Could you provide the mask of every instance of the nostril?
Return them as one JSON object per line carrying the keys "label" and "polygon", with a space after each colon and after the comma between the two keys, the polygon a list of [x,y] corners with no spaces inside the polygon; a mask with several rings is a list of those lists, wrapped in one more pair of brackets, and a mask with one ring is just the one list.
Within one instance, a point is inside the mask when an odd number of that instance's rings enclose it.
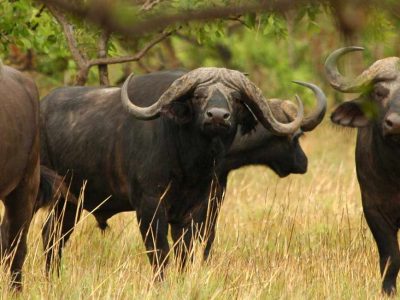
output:
{"label": "nostril", "polygon": [[390,119],[386,119],[385,122],[387,127],[391,128],[392,126],[393,128],[393,123]]}
{"label": "nostril", "polygon": [[396,112],[392,112],[388,114],[384,120],[384,126],[383,124],[384,129],[387,134],[400,134],[400,113]]}
{"label": "nostril", "polygon": [[205,118],[209,120],[207,121],[223,122],[224,122],[228,121],[231,116],[231,114],[228,110],[220,108],[212,108],[210,109],[205,111]]}

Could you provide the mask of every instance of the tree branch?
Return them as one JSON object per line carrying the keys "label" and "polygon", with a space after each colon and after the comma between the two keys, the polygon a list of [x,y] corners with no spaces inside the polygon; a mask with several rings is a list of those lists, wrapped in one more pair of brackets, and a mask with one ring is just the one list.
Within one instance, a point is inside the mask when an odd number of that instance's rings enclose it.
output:
{"label": "tree branch", "polygon": [[127,56],[115,57],[101,58],[93,59],[88,62],[89,66],[99,65],[104,64],[114,64],[127,62],[136,61],[140,60],[150,49],[163,40],[170,36],[173,32],[172,31],[170,32],[165,32],[161,34],[157,37],[148,43],[144,48],[134,55]]}
{"label": "tree branch", "polygon": [[73,29],[72,25],[68,22],[63,14],[56,8],[51,5],[47,5],[47,7],[51,13],[56,19],[61,26],[65,35],[69,49],[74,60],[77,64],[79,69],[76,79],[76,83],[79,85],[84,85],[87,80],[89,69],[88,60],[85,54],[80,51],[77,44],[76,40],[74,36]]}
{"label": "tree branch", "polygon": [[328,0],[281,0],[271,1],[263,0],[244,5],[235,5],[211,7],[193,10],[186,10],[178,12],[174,14],[163,14],[151,15],[139,21],[135,21],[127,23],[122,23],[118,22],[118,18],[112,14],[111,4],[100,1],[91,1],[89,5],[85,6],[80,6],[73,2],[62,0],[36,0],[45,3],[52,4],[80,18],[85,19],[103,28],[107,29],[111,32],[117,32],[130,38],[141,36],[148,33],[159,31],[167,27],[178,23],[211,21],[217,19],[235,17],[248,13],[257,13],[269,11],[278,12],[282,12],[299,7],[305,4],[315,3],[314,4],[324,3]]}
{"label": "tree branch", "polygon": [[79,66],[85,66],[86,64],[87,59],[85,55],[79,50],[76,40],[74,36],[73,29],[72,25],[68,22],[63,14],[56,8],[51,5],[47,5],[47,7],[51,13],[62,27],[64,33],[67,40],[67,43],[73,57]]}
{"label": "tree branch", "polygon": [[150,10],[162,1],[163,0],[146,0],[146,2],[141,6],[140,10],[143,11],[148,11]]}
{"label": "tree branch", "polygon": [[171,35],[175,31],[163,32],[147,44],[144,48],[134,55],[118,57],[107,57],[107,46],[110,36],[110,32],[106,29],[104,29],[99,39],[98,47],[99,49],[98,58],[89,60],[85,53],[84,53],[79,50],[77,42],[74,36],[73,28],[61,11],[51,5],[47,4],[47,7],[51,13],[56,19],[59,24],[61,25],[67,41],[71,54],[79,69],[76,79],[76,85],[84,85],[87,80],[90,68],[97,65],[99,68],[99,80],[101,85],[109,85],[108,72],[107,64],[115,64],[140,60],[150,49]]}
{"label": "tree branch", "polygon": [[[99,59],[103,59],[107,58],[107,47],[110,36],[109,32],[105,30],[103,30],[99,39],[98,48],[99,46],[98,57]],[[99,77],[100,85],[108,86],[109,84],[108,69],[108,65],[106,64],[99,64],[98,67],[99,73]],[[90,60],[89,62],[89,68],[90,66]]]}
{"label": "tree branch", "polygon": [[[270,1],[266,0],[254,1],[248,0],[248,4],[240,5],[231,4],[225,6],[209,7],[200,9],[184,10],[179,11],[173,14],[152,14],[137,21],[137,18],[132,18],[133,21],[121,23],[111,8],[112,3],[108,2],[95,0],[91,1],[85,6],[81,6],[72,1],[60,0],[35,0],[44,3],[52,4],[80,18],[107,29],[111,32],[116,32],[129,38],[141,36],[148,33],[160,31],[166,27],[180,23],[197,22],[204,22],[219,19],[234,18],[249,13],[258,13],[267,12],[283,13],[309,4],[334,6],[338,2],[342,0],[280,0]],[[400,14],[400,1],[363,0],[362,6],[369,6],[385,10],[390,14],[397,19]],[[355,3],[359,5],[360,0],[347,0],[346,3]],[[150,0],[145,2],[152,2]],[[152,1],[157,2],[157,0]]]}

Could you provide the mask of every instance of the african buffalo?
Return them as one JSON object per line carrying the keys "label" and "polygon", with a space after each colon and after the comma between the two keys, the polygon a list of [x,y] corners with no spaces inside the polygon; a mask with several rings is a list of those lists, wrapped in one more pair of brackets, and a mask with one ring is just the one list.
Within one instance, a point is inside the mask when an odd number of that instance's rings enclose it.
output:
{"label": "african buffalo", "polygon": [[328,80],[335,89],[344,93],[360,93],[359,97],[354,100],[341,103],[332,113],[331,118],[334,123],[344,126],[357,128],[357,139],[355,156],[357,176],[361,191],[363,211],[368,225],[377,244],[380,260],[380,270],[383,277],[382,289],[385,294],[393,294],[396,290],[396,279],[400,266],[400,255],[397,234],[400,223],[400,96],[400,58],[396,57],[385,58],[377,61],[355,79],[347,79],[338,72],[337,65],[337,60],[347,52],[363,50],[359,47],[346,47],[334,51],[327,59],[325,65]]}
{"label": "african buffalo", "polygon": [[[307,169],[307,158],[299,143],[300,136],[305,132],[313,130],[322,120],[326,111],[326,98],[321,89],[311,83],[295,82],[311,89],[317,97],[317,108],[309,115],[303,119],[301,127],[295,133],[287,135],[277,135],[266,129],[260,124],[247,128],[241,125],[231,146],[224,157],[215,168],[215,177],[209,192],[205,194],[205,198],[197,209],[197,216],[204,220],[207,214],[207,228],[203,226],[197,236],[205,243],[204,258],[208,257],[214,239],[216,222],[223,198],[227,183],[227,178],[230,171],[249,165],[263,165],[269,167],[282,178],[292,173],[305,173]],[[139,77],[130,86],[130,91],[134,98],[140,101],[147,99],[152,102],[156,101],[167,88],[177,79],[185,73],[182,72],[163,72]],[[296,106],[288,100],[270,99],[268,103],[278,121],[284,123],[288,123],[294,120],[297,110]],[[176,228],[176,237],[182,236],[184,243],[183,248],[175,247],[183,263],[188,253],[190,254],[193,230],[185,230],[185,224],[171,224],[171,228]],[[97,220],[100,228],[105,229],[108,221],[98,216]],[[151,88],[157,84],[157,89]]]}
{"label": "african buffalo", "polygon": [[[161,278],[169,251],[167,236],[169,223],[174,242],[180,241],[182,230],[191,230],[192,226],[201,228],[206,216],[197,213],[207,196],[217,165],[231,145],[239,125],[244,129],[243,134],[248,134],[258,121],[272,132],[279,135],[293,134],[300,128],[303,118],[303,108],[300,100],[293,122],[283,123],[276,120],[270,107],[259,89],[240,72],[221,68],[200,68],[180,75],[167,89],[163,89],[163,72],[136,77],[131,81],[131,75],[125,82],[122,88],[101,88],[75,87],[56,89],[41,102],[42,155],[43,163],[61,174],[71,173],[71,192],[78,194],[85,179],[88,183],[85,190],[83,208],[94,212],[95,218],[101,222],[118,213],[125,211],[136,211],[139,226],[148,254],[150,262]],[[77,213],[77,207],[67,202],[61,230],[63,245],[73,230],[73,221]],[[54,241],[47,233],[52,231],[53,218],[57,218],[57,212],[45,226],[43,234],[46,247],[52,245]],[[147,91],[161,91],[157,100],[146,96]],[[137,94],[132,92],[132,85],[138,86]],[[48,255],[53,255],[50,248]]]}
{"label": "african buffalo", "polygon": [[[311,89],[317,97],[317,106],[311,114],[305,117],[299,130],[292,134],[285,136],[277,136],[259,125],[257,125],[252,133],[247,135],[242,135],[238,134],[229,150],[216,169],[217,176],[214,187],[214,197],[210,200],[211,206],[206,208],[210,219],[208,223],[208,237],[204,255],[207,259],[215,234],[215,224],[218,217],[218,213],[223,201],[223,197],[226,189],[228,174],[233,170],[250,165],[263,165],[269,167],[280,177],[285,177],[291,174],[303,174],[307,171],[308,159],[300,145],[299,138],[306,132],[311,131],[317,127],[321,122],[326,112],[326,97],[322,90],[315,85],[309,83],[295,82]],[[296,108],[291,101],[276,99],[272,99],[268,101],[275,117],[281,122],[286,123],[290,122],[294,119],[296,112]]]}
{"label": "african buffalo", "polygon": [[[317,99],[317,106],[312,113],[305,117],[298,131],[293,134],[282,136],[274,134],[257,124],[252,133],[245,135],[237,135],[231,147],[218,167],[219,175],[226,177],[230,171],[248,165],[265,165],[269,167],[282,178],[292,173],[305,173],[307,169],[307,158],[302,150],[298,141],[301,135],[305,132],[312,131],[321,123],[326,111],[326,96],[320,88],[313,84],[296,81],[295,83],[308,87],[313,91]],[[291,122],[294,118],[296,113],[296,108],[291,101],[276,99],[267,100],[275,116],[280,122],[285,123]]]}
{"label": "african buffalo", "polygon": [[39,144],[39,109],[38,92],[35,84],[32,80],[13,68],[0,64],[0,130],[1,136],[0,145],[0,198],[6,207],[1,225],[0,236],[1,243],[0,256],[5,264],[10,266],[12,285],[17,289],[21,289],[21,271],[27,250],[26,237],[33,214],[35,202],[39,186],[40,177]]}

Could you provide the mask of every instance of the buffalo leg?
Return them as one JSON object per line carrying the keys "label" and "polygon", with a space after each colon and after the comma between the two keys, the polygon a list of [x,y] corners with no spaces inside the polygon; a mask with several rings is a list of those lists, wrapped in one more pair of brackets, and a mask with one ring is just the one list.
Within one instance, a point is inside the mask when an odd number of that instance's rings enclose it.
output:
{"label": "buffalo leg", "polygon": [[141,233],[147,252],[150,262],[153,267],[154,273],[157,277],[157,279],[162,280],[164,276],[164,270],[168,261],[169,247],[167,236],[168,234],[167,212],[164,206],[161,202],[160,198],[156,197],[143,197],[141,203],[141,204],[137,210],[137,217]]}
{"label": "buffalo leg", "polygon": [[193,215],[193,218],[189,224],[171,224],[171,234],[175,245],[174,249],[175,255],[179,263],[180,268],[183,269],[192,253],[194,238],[205,244],[203,255],[205,261],[209,256],[210,252],[215,236],[215,228],[222,200],[222,194],[217,194],[216,197],[209,199],[207,203],[204,203],[200,209]]}
{"label": "buffalo leg", "polygon": [[397,236],[397,228],[394,226],[388,223],[387,219],[382,214],[375,210],[365,209],[364,211],[367,222],[376,242],[378,249],[380,260],[380,270],[383,277],[382,288],[383,292],[390,295],[395,293],[396,289],[396,280],[400,267],[400,254]]}
{"label": "buffalo leg", "polygon": [[81,210],[73,203],[63,201],[59,201],[54,207],[47,219],[42,231],[43,246],[45,251],[46,259],[46,271],[49,276],[53,270],[56,270],[58,275],[59,275],[63,247],[70,237],[74,229],[74,227],[81,214]]}
{"label": "buffalo leg", "polygon": [[29,170],[16,189],[6,197],[4,202],[5,206],[5,211],[4,218],[1,225],[1,235],[2,243],[1,256],[10,267],[12,284],[12,287],[19,290],[22,286],[22,276],[21,272],[27,250],[27,235],[34,211],[34,206],[39,184],[39,162],[37,162],[31,170]]}
{"label": "buffalo leg", "polygon": [[202,234],[202,238],[206,243],[204,251],[204,260],[207,260],[210,254],[211,248],[215,238],[215,229],[219,214],[224,198],[224,196],[227,184],[227,174],[220,174],[220,175],[213,184],[211,190],[210,198],[207,204],[207,209],[205,213],[206,219],[206,226],[204,226],[204,230],[205,230]]}
{"label": "buffalo leg", "polygon": [[175,257],[181,271],[183,270],[187,263],[188,257],[191,257],[192,252],[193,240],[193,236],[196,236],[197,229],[195,224],[191,223],[190,225],[175,224],[171,224],[171,234],[174,244],[174,251]]}
{"label": "buffalo leg", "polygon": [[206,214],[206,226],[204,226],[204,231],[202,235],[202,239],[207,242],[206,243],[204,251],[204,260],[207,260],[210,254],[211,248],[215,238],[215,229],[219,214],[223,202],[224,196],[224,190],[222,187],[218,187],[215,197],[209,200],[209,205]]}

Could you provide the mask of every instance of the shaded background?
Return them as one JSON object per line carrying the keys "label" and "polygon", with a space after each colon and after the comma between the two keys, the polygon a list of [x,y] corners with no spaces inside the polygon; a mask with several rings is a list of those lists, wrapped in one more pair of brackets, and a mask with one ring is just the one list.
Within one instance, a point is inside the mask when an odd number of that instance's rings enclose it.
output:
{"label": "shaded background", "polygon": [[[290,80],[302,80],[314,82],[322,86],[330,95],[332,90],[325,85],[323,66],[324,60],[331,51],[345,45],[360,45],[366,48],[365,54],[352,54],[345,62],[347,74],[359,73],[368,63],[385,56],[398,55],[400,44],[399,32],[400,26],[400,5],[391,0],[381,1],[263,1],[182,0],[112,1],[45,1],[17,0],[0,0],[0,53],[4,62],[31,73],[37,80],[42,96],[55,86],[79,84],[98,85],[119,85],[132,71],[138,74],[159,70],[181,68],[191,69],[203,66],[216,66],[237,69],[250,74],[250,78],[264,90],[267,97],[289,97],[295,92],[302,94],[305,90],[290,84]],[[99,67],[95,65],[88,70],[87,77],[81,79],[82,64],[100,57],[130,59],[136,61],[110,65],[108,78],[100,75]],[[161,28],[154,22],[169,17],[169,25]],[[73,11],[72,15],[61,9],[66,7]],[[132,28],[137,30],[132,34],[125,32]],[[190,23],[191,13],[197,21]],[[274,3],[273,8],[262,3]],[[331,100],[341,96],[332,94]],[[236,11],[223,11],[237,7]],[[188,14],[189,20],[181,21]],[[70,43],[66,38],[70,32]]]}

